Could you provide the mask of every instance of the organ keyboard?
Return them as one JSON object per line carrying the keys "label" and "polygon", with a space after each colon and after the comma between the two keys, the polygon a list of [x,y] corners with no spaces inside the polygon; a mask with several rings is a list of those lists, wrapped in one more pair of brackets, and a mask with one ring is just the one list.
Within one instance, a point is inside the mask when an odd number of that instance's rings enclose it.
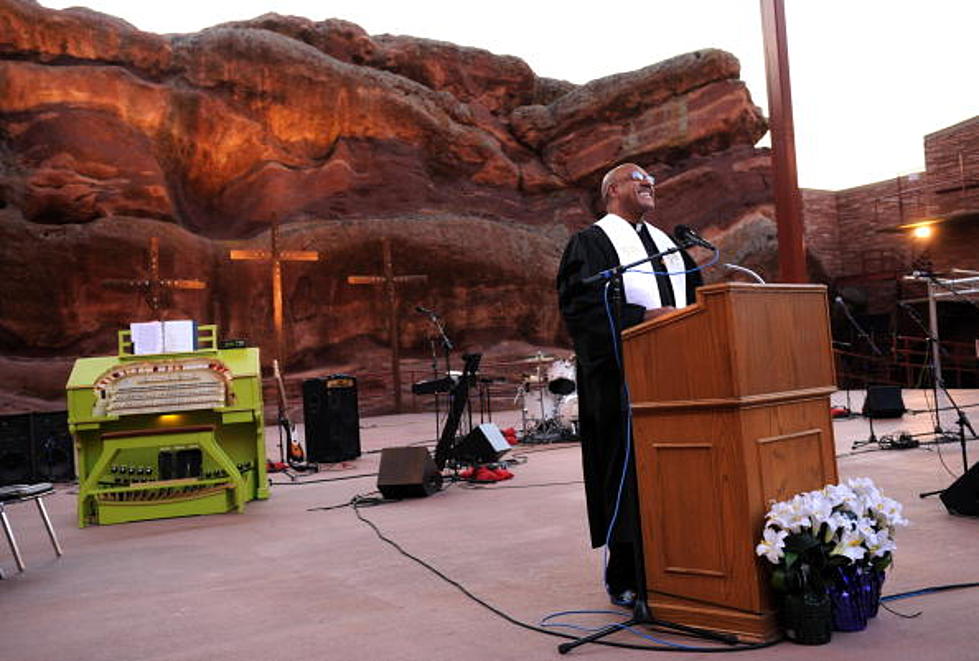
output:
{"label": "organ keyboard", "polygon": [[197,346],[204,348],[188,352],[133,356],[129,331],[120,331],[119,355],[78,359],[66,384],[70,425],[76,446],[79,478],[78,513],[79,526],[242,510],[247,500],[268,498],[259,357],[257,348],[217,349],[217,327],[199,326]]}

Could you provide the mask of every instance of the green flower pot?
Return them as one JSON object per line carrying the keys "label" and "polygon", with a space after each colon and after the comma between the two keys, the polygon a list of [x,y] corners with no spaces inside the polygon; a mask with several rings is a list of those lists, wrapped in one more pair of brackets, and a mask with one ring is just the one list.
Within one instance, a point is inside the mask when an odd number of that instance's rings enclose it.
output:
{"label": "green flower pot", "polygon": [[831,641],[833,621],[831,603],[829,597],[825,592],[819,593],[808,592],[800,594],[788,594],[783,597],[779,611],[779,617],[780,623],[787,639],[799,644],[810,645],[821,645]]}

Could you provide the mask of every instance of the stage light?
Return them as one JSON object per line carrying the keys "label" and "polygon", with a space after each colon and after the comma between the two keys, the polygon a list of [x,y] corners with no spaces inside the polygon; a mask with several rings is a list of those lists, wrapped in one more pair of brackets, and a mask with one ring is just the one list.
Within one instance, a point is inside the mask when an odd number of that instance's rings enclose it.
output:
{"label": "stage light", "polygon": [[928,238],[932,235],[933,231],[931,225],[921,225],[914,228],[912,233],[914,237],[920,239],[924,239]]}

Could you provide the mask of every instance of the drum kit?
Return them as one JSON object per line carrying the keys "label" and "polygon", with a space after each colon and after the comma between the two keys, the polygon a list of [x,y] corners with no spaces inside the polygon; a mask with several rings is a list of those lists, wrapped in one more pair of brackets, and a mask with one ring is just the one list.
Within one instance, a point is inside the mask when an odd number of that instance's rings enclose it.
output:
{"label": "drum kit", "polygon": [[534,372],[523,374],[514,402],[521,402],[523,428],[522,443],[545,443],[578,440],[578,401],[574,354],[565,360],[539,352],[535,355],[516,362],[534,366]]}

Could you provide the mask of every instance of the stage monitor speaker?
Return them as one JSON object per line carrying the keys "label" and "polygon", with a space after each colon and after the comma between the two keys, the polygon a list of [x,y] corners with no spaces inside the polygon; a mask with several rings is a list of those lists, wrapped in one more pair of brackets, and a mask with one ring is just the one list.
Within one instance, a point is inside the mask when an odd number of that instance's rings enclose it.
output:
{"label": "stage monitor speaker", "polygon": [[453,449],[452,455],[456,460],[467,463],[489,463],[497,461],[503,454],[511,448],[510,444],[506,441],[497,425],[490,423],[484,423],[475,428],[461,441]]}
{"label": "stage monitor speaker", "polygon": [[34,477],[35,481],[64,482],[75,479],[74,456],[73,442],[68,428],[67,411],[39,412],[32,414],[32,438]]}
{"label": "stage monitor speaker", "polygon": [[377,488],[386,499],[398,499],[429,496],[440,490],[442,485],[442,476],[427,449],[423,447],[396,447],[382,449],[378,475]]}
{"label": "stage monitor speaker", "polygon": [[868,386],[867,392],[862,411],[864,416],[875,418],[901,418],[906,411],[903,401],[901,390],[899,386],[882,386]]}
{"label": "stage monitor speaker", "polygon": [[976,463],[952,484],[941,493],[940,497],[950,514],[973,516],[979,516],[979,463]]}
{"label": "stage monitor speaker", "polygon": [[310,462],[333,463],[356,458],[361,455],[357,390],[356,378],[348,375],[335,374],[326,377],[307,379],[302,384],[304,412],[306,455]]}
{"label": "stage monitor speaker", "polygon": [[31,414],[26,414],[0,416],[0,486],[34,482],[31,435]]}

